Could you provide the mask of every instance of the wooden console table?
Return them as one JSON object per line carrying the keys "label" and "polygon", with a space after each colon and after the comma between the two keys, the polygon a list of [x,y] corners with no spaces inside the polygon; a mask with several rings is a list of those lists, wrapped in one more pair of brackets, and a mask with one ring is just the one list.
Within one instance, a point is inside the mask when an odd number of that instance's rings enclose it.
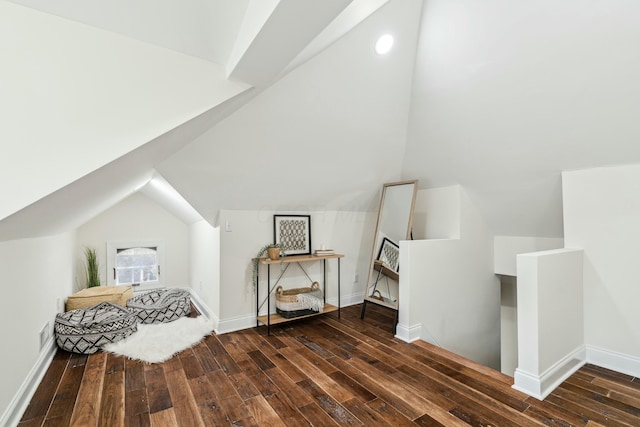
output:
{"label": "wooden console table", "polygon": [[[266,298],[267,308],[267,315],[259,315],[260,309],[264,303],[260,304],[259,291],[259,267],[257,274],[256,301],[256,326],[260,326],[261,323],[267,326],[267,331],[270,335],[270,326],[296,320],[320,315],[331,312],[337,311],[340,318],[340,259],[345,256],[341,254],[333,254],[329,255],[291,255],[275,260],[264,258],[259,258],[259,264],[267,266],[267,294]],[[278,283],[292,263],[298,264],[308,279],[313,282],[302,265],[304,263],[312,262],[314,261],[322,261],[323,275],[322,287],[324,300],[324,307],[322,312],[290,318],[286,318],[276,313],[271,313],[270,302],[270,298]],[[328,259],[337,259],[337,279],[338,305],[336,306],[326,303],[326,283],[327,279],[326,264]],[[271,282],[271,264],[285,264],[285,267],[276,280],[272,287]]]}

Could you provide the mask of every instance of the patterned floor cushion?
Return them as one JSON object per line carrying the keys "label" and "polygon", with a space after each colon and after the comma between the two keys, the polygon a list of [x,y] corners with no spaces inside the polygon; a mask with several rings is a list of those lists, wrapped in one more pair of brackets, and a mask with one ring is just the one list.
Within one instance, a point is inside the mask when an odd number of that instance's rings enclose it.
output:
{"label": "patterned floor cushion", "polygon": [[57,345],[64,350],[76,353],[89,354],[95,353],[102,346],[108,343],[116,342],[130,335],[137,330],[137,319],[135,315],[123,307],[110,302],[104,302],[88,308],[79,309],[57,314],[54,327]]}
{"label": "patterned floor cushion", "polygon": [[190,294],[188,290],[180,289],[157,289],[142,294],[131,299],[127,302],[127,306],[137,317],[139,322],[145,324],[170,322],[189,314],[191,310],[190,303]]}

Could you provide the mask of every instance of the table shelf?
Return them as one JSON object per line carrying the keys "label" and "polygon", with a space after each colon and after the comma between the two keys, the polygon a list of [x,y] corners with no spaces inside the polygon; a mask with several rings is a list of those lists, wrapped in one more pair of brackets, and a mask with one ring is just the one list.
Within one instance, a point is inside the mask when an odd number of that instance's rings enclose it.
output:
{"label": "table shelf", "polygon": [[317,316],[329,313],[338,311],[339,309],[337,306],[329,304],[324,304],[323,312],[314,313],[306,315],[297,316],[292,318],[287,318],[280,315],[276,313],[269,316],[265,315],[257,316],[257,319],[263,324],[268,326],[269,321],[271,325],[275,325],[295,320],[303,319]]}
{"label": "table shelf", "polygon": [[[259,270],[258,273],[258,284],[256,290],[256,326],[265,325],[269,335],[271,325],[275,325],[312,317],[337,311],[340,318],[340,260],[345,256],[341,254],[319,255],[305,254],[307,255],[293,255],[282,257],[276,260],[262,257],[258,259],[258,264],[267,266],[267,293],[266,298],[267,308],[267,314],[263,315],[259,315],[260,310],[259,281]],[[288,318],[276,313],[271,313],[271,296],[274,291],[275,283],[272,288],[271,279],[271,265],[297,263],[306,275],[306,272],[301,264],[314,261],[322,261],[323,265],[323,279],[322,284],[323,294],[325,301],[324,307],[322,312],[315,313]],[[331,259],[337,259],[337,294],[338,304],[337,306],[326,303],[326,262]]]}
{"label": "table shelf", "polygon": [[375,260],[374,265],[374,270],[378,271],[383,275],[388,277],[396,281],[399,281],[399,274],[398,272],[391,269],[385,264],[381,262]]}
{"label": "table shelf", "polygon": [[321,260],[341,258],[345,256],[342,254],[320,255],[307,254],[305,255],[292,255],[281,257],[276,260],[272,260],[268,258],[264,257],[259,258],[259,263],[263,265],[282,264],[298,262],[304,262]]}

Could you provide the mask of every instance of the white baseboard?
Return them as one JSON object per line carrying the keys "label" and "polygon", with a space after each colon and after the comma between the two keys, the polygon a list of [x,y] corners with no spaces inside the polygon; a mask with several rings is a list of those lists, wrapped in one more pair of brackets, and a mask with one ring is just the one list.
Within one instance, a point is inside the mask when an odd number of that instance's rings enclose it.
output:
{"label": "white baseboard", "polygon": [[35,364],[30,371],[27,377],[14,397],[6,410],[0,419],[0,426],[13,427],[17,426],[29,403],[52,361],[57,349],[53,335],[46,343]]}
{"label": "white baseboard", "polygon": [[199,295],[194,289],[190,288],[185,288],[190,291],[192,301],[197,310],[209,320],[212,324],[214,328],[214,331],[217,330],[219,324],[219,320],[217,316],[213,312],[204,302]]}
{"label": "white baseboard", "polygon": [[520,390],[538,399],[542,400],[562,382],[586,363],[588,363],[635,377],[640,377],[640,358],[616,352],[593,346],[588,345],[579,348],[541,375],[537,376],[519,369],[515,370],[513,388]]}
{"label": "white baseboard", "polygon": [[608,350],[593,346],[587,345],[586,348],[586,359],[588,363],[592,364],[618,372],[636,377],[640,377],[640,358]]}
{"label": "white baseboard", "polygon": [[586,363],[586,350],[585,346],[580,346],[555,364],[540,375],[524,371],[523,369],[516,368],[514,375],[514,383],[513,388],[525,393],[540,400],[542,400],[566,379]]}
{"label": "white baseboard", "polygon": [[[364,300],[364,292],[354,294],[346,295],[341,295],[340,299],[341,303],[341,307],[345,307],[362,303]],[[327,303],[334,305],[337,305],[337,297],[327,299]]]}
{"label": "white baseboard", "polygon": [[409,343],[417,340],[421,338],[422,328],[422,324],[412,325],[413,326],[408,326],[398,323],[396,329],[396,333],[395,337]]}
{"label": "white baseboard", "polygon": [[443,347],[442,346],[435,337],[431,334],[427,328],[423,328],[421,323],[420,326],[420,330],[417,339],[420,339],[426,342],[434,345],[439,347]]}
{"label": "white baseboard", "polygon": [[240,316],[232,318],[222,319],[219,321],[218,326],[215,330],[216,334],[222,334],[251,328],[256,327],[256,317],[254,313],[250,315]]}

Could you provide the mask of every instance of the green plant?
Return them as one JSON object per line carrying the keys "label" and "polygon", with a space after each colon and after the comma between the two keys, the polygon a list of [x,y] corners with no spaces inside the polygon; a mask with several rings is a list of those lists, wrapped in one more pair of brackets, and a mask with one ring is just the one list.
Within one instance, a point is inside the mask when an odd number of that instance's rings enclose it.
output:
{"label": "green plant", "polygon": [[253,281],[254,289],[257,285],[258,275],[258,270],[259,262],[260,258],[267,256],[268,250],[272,248],[276,248],[280,249],[280,256],[282,257],[286,256],[285,248],[282,244],[278,243],[265,244],[257,253],[252,261],[253,267]]}
{"label": "green plant", "polygon": [[100,286],[99,268],[99,264],[97,258],[96,250],[93,248],[85,248],[85,252],[87,275],[87,288],[93,287]]}

